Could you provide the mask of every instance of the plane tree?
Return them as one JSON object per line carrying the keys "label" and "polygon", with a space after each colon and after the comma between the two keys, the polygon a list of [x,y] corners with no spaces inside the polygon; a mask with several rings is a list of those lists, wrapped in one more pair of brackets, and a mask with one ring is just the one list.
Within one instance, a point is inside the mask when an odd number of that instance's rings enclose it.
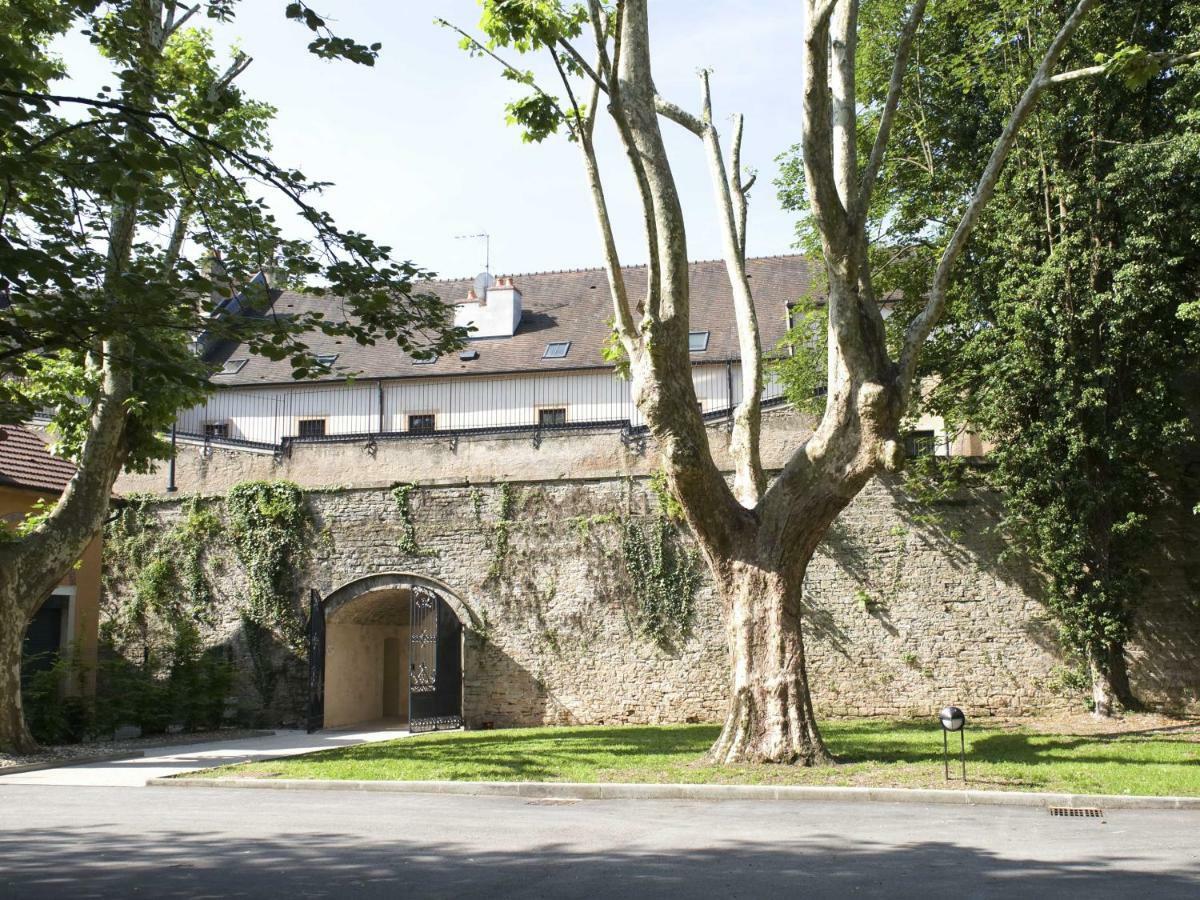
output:
{"label": "plane tree", "polygon": [[[250,62],[241,52],[221,64],[208,33],[194,27],[207,16],[227,20],[237,11],[231,0],[189,5],[168,0],[0,0],[0,419],[20,423],[38,412],[49,415],[60,451],[77,463],[77,473],[60,496],[12,530],[0,530],[0,751],[27,751],[34,746],[20,707],[21,642],[30,616],[103,528],[115,479],[123,468],[144,469],[170,452],[161,436],[179,409],[203,399],[212,369],[201,350],[219,340],[245,341],[255,353],[289,361],[297,379],[328,371],[304,340],[314,330],[366,343],[386,339],[415,354],[449,351],[462,339],[443,303],[418,289],[424,273],[360,233],[340,228],[320,205],[321,183],[271,161],[268,125],[274,110],[239,91],[235,80]],[[63,86],[70,68],[51,51],[55,39],[82,32],[111,65],[111,83],[83,96]],[[336,308],[278,317],[270,310],[268,287],[250,277],[267,268],[336,300]],[[289,4],[284,11],[316,32],[310,47],[315,54],[369,63],[377,50],[337,36],[305,4]],[[272,209],[293,209],[300,227],[284,227]]]}
{"label": "plane tree", "polygon": [[[914,39],[923,28],[962,4],[934,2],[860,4],[857,0],[805,0],[801,63],[803,196],[819,247],[827,286],[827,402],[813,434],[797,444],[783,468],[769,480],[759,450],[762,347],[745,264],[748,180],[740,168],[741,119],[736,119],[727,145],[714,120],[708,71],[700,72],[701,101],[694,111],[655,89],[648,0],[572,3],[555,0],[485,0],[477,33],[454,27],[468,52],[492,58],[523,93],[506,111],[532,141],[563,130],[577,146],[597,222],[613,304],[615,337],[627,358],[634,397],[655,436],[669,482],[708,563],[723,609],[730,650],[729,703],[724,726],[708,757],[716,763],[759,762],[818,764],[830,760],[815,718],[806,672],[801,595],[806,568],[831,523],[876,473],[903,465],[902,419],[908,409],[923,345],[943,315],[957,263],[1041,94],[1105,72],[1105,63],[1060,69],[1073,37],[1096,3],[1082,0],[1066,8],[1049,34],[1034,33],[1031,62],[974,173],[957,181],[950,224],[931,236],[939,246],[917,310],[890,341],[874,280],[868,221],[905,85],[912,76]],[[695,135],[709,160],[743,368],[744,398],[734,412],[730,445],[734,469],[730,483],[715,462],[697,405],[688,353],[689,311],[688,250],[679,193],[663,139],[664,122]],[[624,280],[594,135],[600,117],[608,118],[619,137],[643,213],[648,279],[644,295],[631,296]],[[887,87],[883,94],[862,98],[856,87],[861,13],[872,8],[888,19]],[[523,54],[544,58],[551,85],[520,65]],[[999,44],[1028,40],[1023,32],[999,32],[977,38]],[[1147,66],[1164,65],[1167,58],[1141,51],[1134,62]],[[869,132],[867,153],[858,152],[861,132]]]}

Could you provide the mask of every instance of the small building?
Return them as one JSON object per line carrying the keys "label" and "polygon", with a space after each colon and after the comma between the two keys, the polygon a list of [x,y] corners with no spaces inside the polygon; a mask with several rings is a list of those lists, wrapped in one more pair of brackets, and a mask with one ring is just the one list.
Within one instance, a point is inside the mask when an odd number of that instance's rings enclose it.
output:
{"label": "small building", "polygon": [[[40,605],[31,618],[25,635],[23,656],[27,662],[26,672],[52,665],[56,655],[72,654],[88,674],[84,681],[85,691],[93,690],[97,652],[99,601],[101,581],[101,540],[98,536],[86,549],[79,562]],[[41,501],[52,502],[60,495],[77,470],[73,463],[53,456],[42,437],[32,430],[12,425],[0,425],[0,522],[12,529]]]}

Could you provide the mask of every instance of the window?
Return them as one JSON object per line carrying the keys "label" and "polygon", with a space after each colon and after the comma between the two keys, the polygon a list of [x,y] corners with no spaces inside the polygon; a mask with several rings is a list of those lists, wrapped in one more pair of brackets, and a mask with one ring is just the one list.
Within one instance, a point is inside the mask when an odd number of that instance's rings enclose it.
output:
{"label": "window", "polygon": [[565,358],[569,351],[571,344],[570,340],[565,342],[552,342],[547,344],[543,356],[544,359],[558,359]]}
{"label": "window", "polygon": [[911,431],[905,435],[905,453],[910,458],[934,455],[936,446],[935,432],[931,430]]}
{"label": "window", "polygon": [[230,426],[228,422],[210,422],[205,424],[204,429],[205,438],[218,438],[227,439],[230,435]]}
{"label": "window", "polygon": [[438,355],[433,355],[427,358],[419,358],[413,359],[413,365],[430,365],[434,364],[438,361],[439,357]]}
{"label": "window", "polygon": [[696,332],[690,332],[688,342],[689,348],[689,352],[702,352],[708,349],[709,337],[709,331],[698,331]]}
{"label": "window", "polygon": [[222,369],[215,375],[230,375],[238,373],[247,364],[247,359],[230,359],[224,362]]}
{"label": "window", "polygon": [[435,414],[417,414],[408,416],[408,429],[409,433],[424,434],[434,433],[436,427]]}
{"label": "window", "polygon": [[478,350],[471,348],[473,349],[466,349],[459,353],[459,357],[460,361],[472,361],[479,358],[479,354]]}
{"label": "window", "polygon": [[566,412],[565,408],[545,408],[538,410],[538,427],[544,427],[561,426],[567,424]]}
{"label": "window", "polygon": [[316,356],[317,361],[323,366],[332,367],[338,358],[339,354],[325,354]]}
{"label": "window", "polygon": [[316,437],[325,436],[326,432],[326,420],[322,418],[318,419],[300,419],[298,423],[298,433],[300,437]]}

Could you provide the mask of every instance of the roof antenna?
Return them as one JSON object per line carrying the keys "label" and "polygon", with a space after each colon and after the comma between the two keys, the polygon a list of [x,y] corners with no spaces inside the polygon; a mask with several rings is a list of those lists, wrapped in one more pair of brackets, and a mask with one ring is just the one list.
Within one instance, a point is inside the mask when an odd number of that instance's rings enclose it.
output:
{"label": "roof antenna", "polygon": [[485,243],[485,263],[484,272],[490,274],[490,235],[486,232],[474,234],[468,234],[455,236],[455,239],[461,240],[464,239],[477,239],[482,238]]}

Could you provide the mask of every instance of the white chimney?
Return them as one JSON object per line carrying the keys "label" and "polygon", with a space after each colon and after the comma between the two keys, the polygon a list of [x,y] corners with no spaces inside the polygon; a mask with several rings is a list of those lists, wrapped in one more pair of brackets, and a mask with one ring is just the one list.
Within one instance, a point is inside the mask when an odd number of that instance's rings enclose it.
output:
{"label": "white chimney", "polygon": [[471,329],[471,336],[482,338],[512,336],[518,327],[522,313],[522,299],[520,291],[515,287],[512,277],[499,277],[486,289],[482,298],[477,298],[473,289],[468,292],[467,302],[455,305],[455,324]]}

